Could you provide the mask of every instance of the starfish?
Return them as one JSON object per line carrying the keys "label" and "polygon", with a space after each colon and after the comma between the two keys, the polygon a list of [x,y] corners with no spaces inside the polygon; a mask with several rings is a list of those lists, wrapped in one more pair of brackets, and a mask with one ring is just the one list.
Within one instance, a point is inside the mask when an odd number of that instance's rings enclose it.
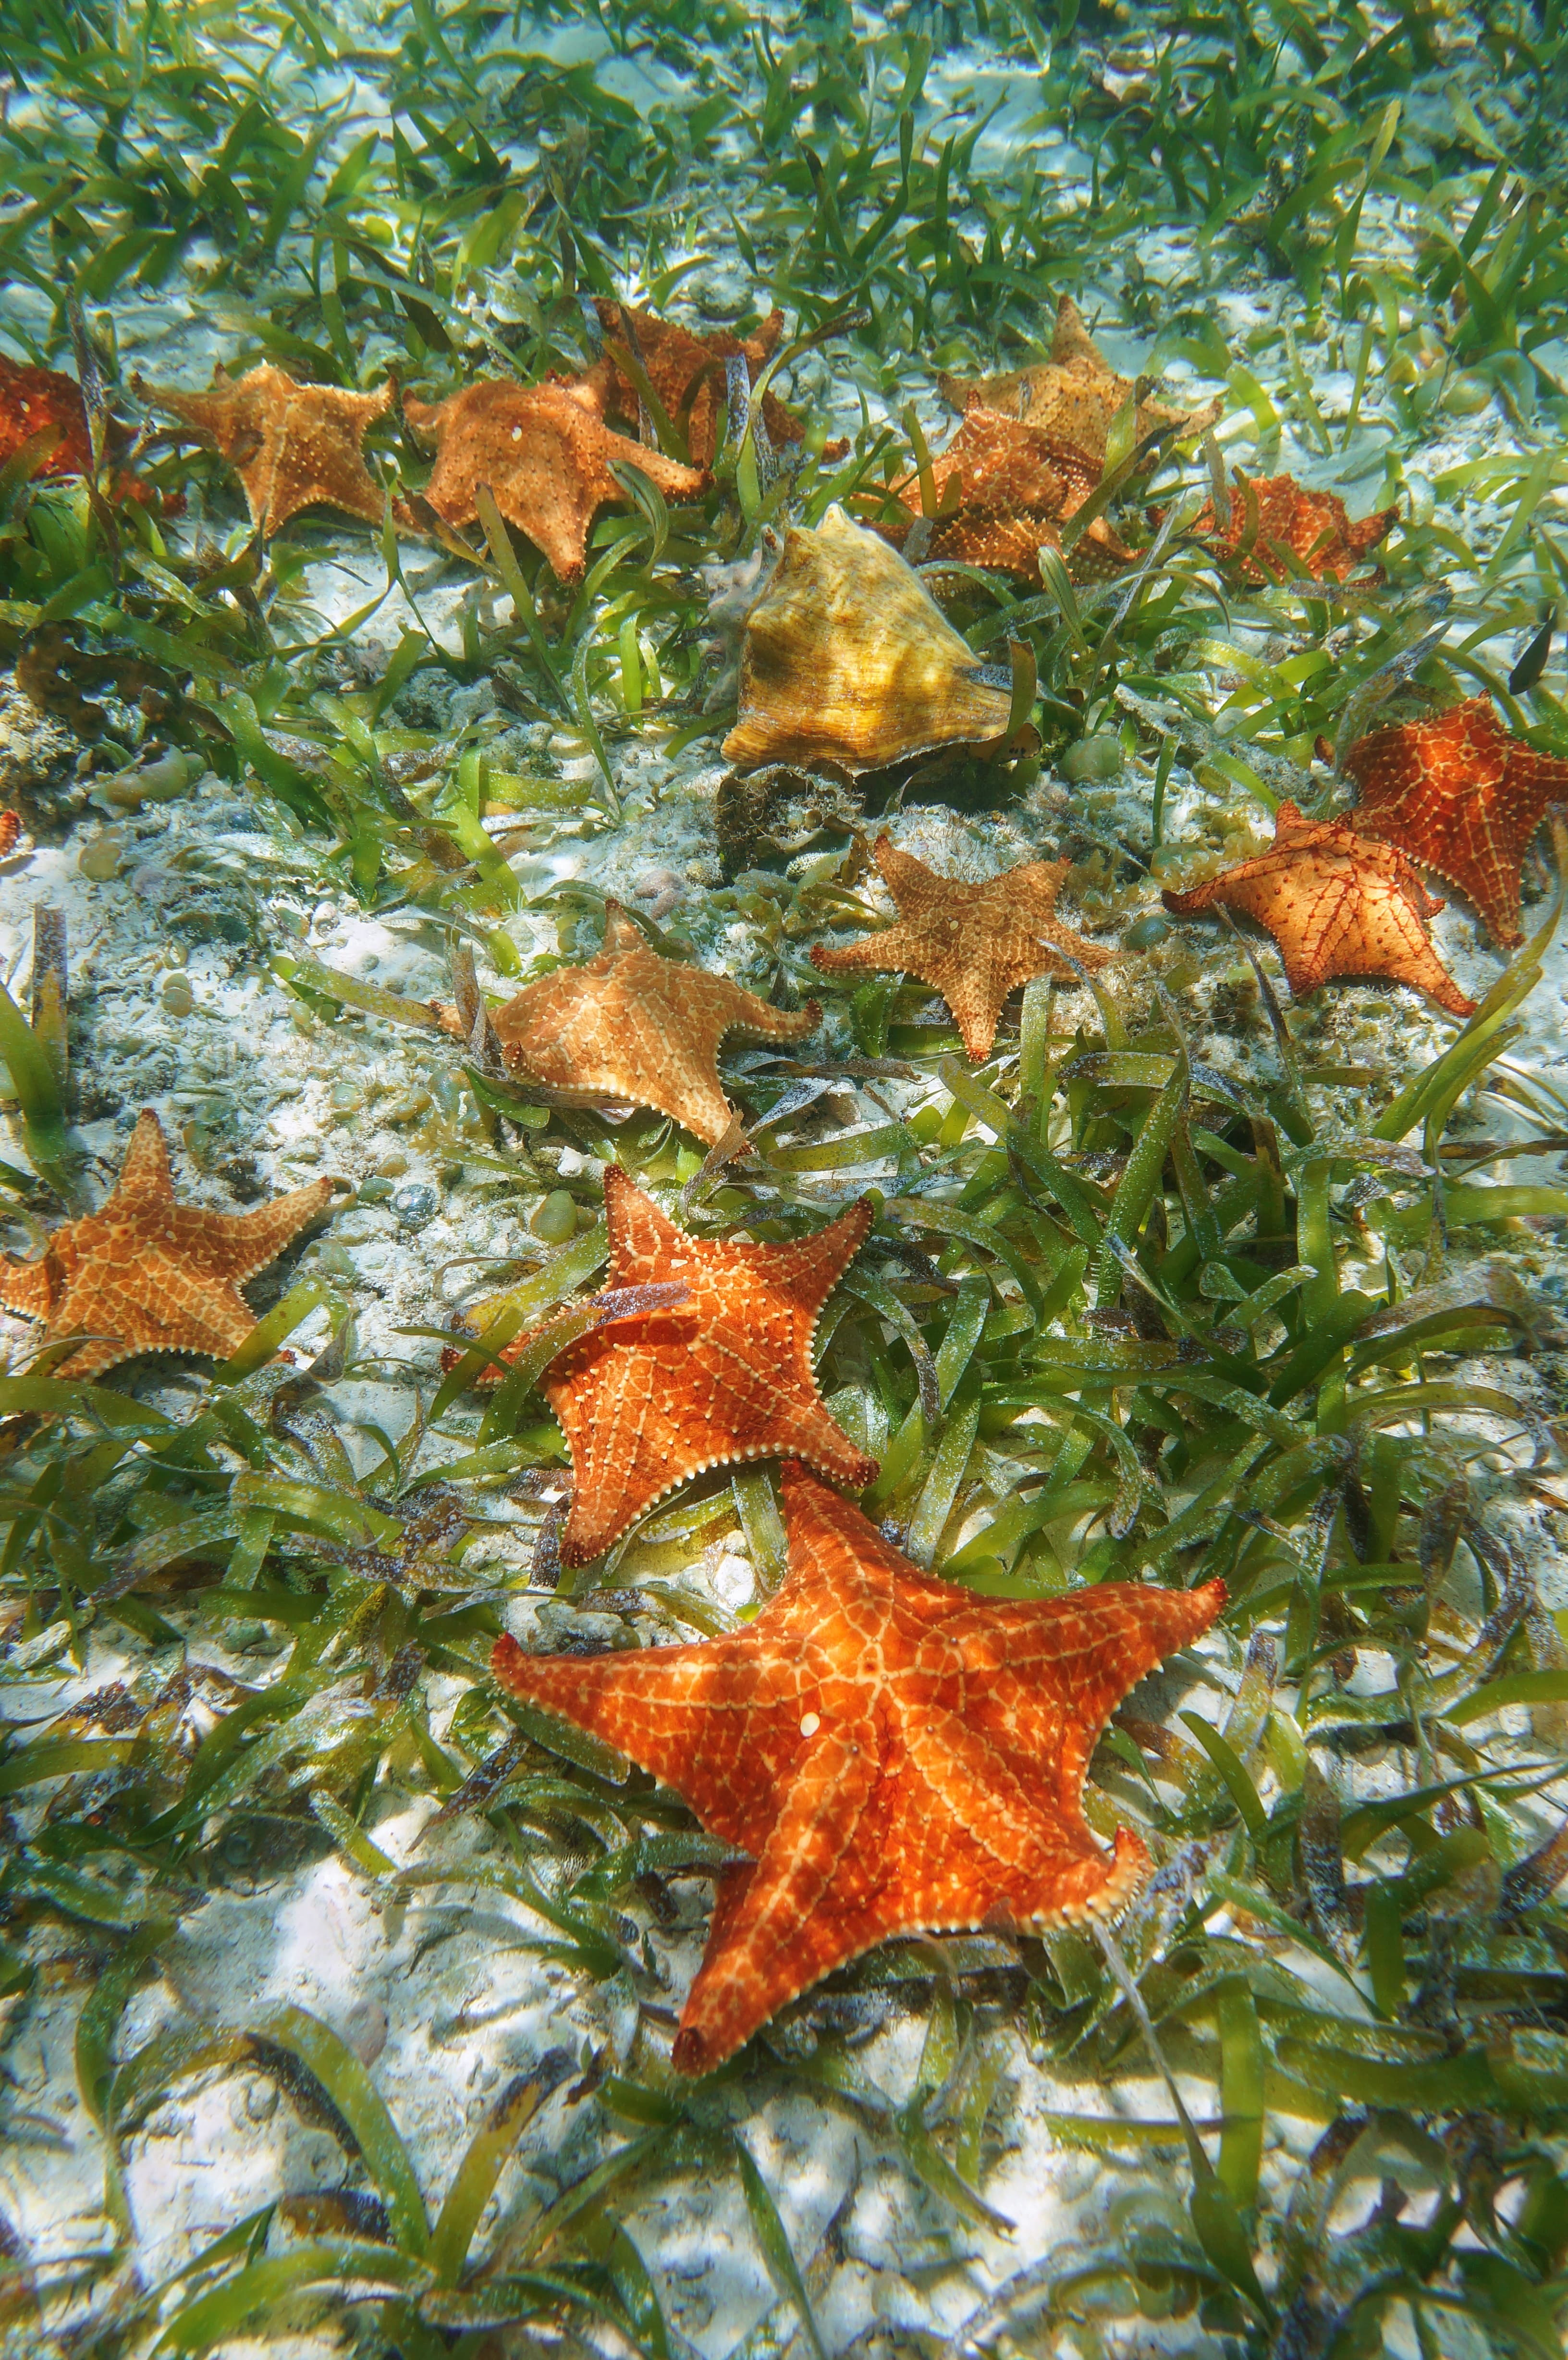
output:
{"label": "starfish", "polygon": [[476,520],[475,491],[487,486],[500,513],[538,545],[561,581],[576,582],[584,573],[588,533],[600,508],[609,503],[627,504],[630,496],[612,470],[615,463],[636,466],[670,498],[695,498],[711,481],[705,469],[684,466],[606,428],[600,407],[605,388],[587,381],[573,385],[546,382],[528,388],[507,380],[486,379],[464,388],[433,407],[406,394],[403,411],[414,432],[436,448],[435,464],[423,497],[448,526],[458,527]]}
{"label": "starfish", "polygon": [[330,506],[379,526],[384,517],[384,493],[363,462],[362,444],[365,430],[390,409],[392,387],[365,394],[318,384],[301,385],[273,365],[262,364],[234,381],[220,368],[209,391],[148,387],[133,379],[138,392],[178,416],[211,442],[239,475],[256,532],[263,539],[278,531],[299,511],[317,503]]}
{"label": "starfish", "polygon": [[73,379],[57,371],[16,364],[0,353],[0,466],[35,435],[53,429],[59,438],[52,451],[39,462],[34,473],[40,478],[91,475],[93,467],[87,421],[80,388]]}
{"label": "starfish", "polygon": [[676,1790],[709,1831],[751,1856],[720,1872],[711,1936],[673,2046],[672,2065],[693,2075],[720,2066],[786,2003],[880,1941],[918,1931],[1056,1927],[1116,1914],[1143,1880],[1148,1856],[1138,1836],[1122,1829],[1107,1859],[1083,1818],[1082,1790],[1092,1753],[1114,1707],[1141,1677],[1213,1624],[1227,1595],[1218,1579],[1191,1592],[1112,1582],[1039,1601],[993,1601],[917,1569],[855,1509],[803,1467],[789,1465],[782,1477],[790,1571],[750,1627],[715,1640],[598,1657],[531,1657],[504,1635],[491,1661],[505,1686],[606,1742]]}
{"label": "starfish", "polygon": [[889,928],[842,947],[812,946],[811,959],[824,973],[866,968],[912,973],[939,991],[953,1013],[971,1060],[983,1061],[993,1045],[1002,1005],[1012,989],[1029,978],[1052,970],[1071,974],[1062,953],[1088,967],[1103,967],[1116,956],[1070,932],[1055,917],[1055,899],[1068,863],[1027,863],[977,885],[943,878],[896,847],[885,834],[877,840],[873,854],[901,915]]}
{"label": "starfish", "polygon": [[[585,966],[560,967],[527,985],[494,1014],[494,1027],[509,1067],[559,1090],[625,1099],[668,1115],[711,1147],[724,1137],[733,1119],[717,1073],[717,1050],[726,1034],[776,1042],[799,1042],[821,1021],[815,1001],[798,1011],[780,1011],[722,976],[654,953],[638,928],[613,904],[608,905],[604,949]],[[431,1003],[445,1030],[463,1037],[455,1009]]]}
{"label": "starfish", "polygon": [[[624,1338],[609,1323],[568,1348],[550,1363],[539,1384],[561,1423],[572,1458],[574,1494],[561,1547],[564,1565],[585,1566],[615,1543],[648,1509],[688,1479],[714,1468],[776,1456],[798,1456],[857,1491],[873,1480],[878,1470],[828,1415],[817,1387],[810,1354],[822,1306],[871,1229],[874,1207],[863,1198],[822,1230],[788,1244],[695,1240],[673,1225],[616,1164],[604,1172],[611,1291],[674,1283],[688,1287],[688,1299],[674,1310],[643,1313]],[[539,1331],[533,1329],[506,1348],[503,1358],[515,1360]]]}
{"label": "starfish", "polygon": [[1233,557],[1250,521],[1246,490],[1256,497],[1258,521],[1252,550],[1236,563],[1238,574],[1250,584],[1284,580],[1291,570],[1278,550],[1288,550],[1314,579],[1344,580],[1387,535],[1399,515],[1398,504],[1358,520],[1351,520],[1343,501],[1335,494],[1309,491],[1289,475],[1249,479],[1236,469],[1237,496],[1231,499],[1228,524],[1220,530],[1212,502],[1193,519],[1192,532],[1215,540],[1221,558]]}
{"label": "starfish", "polygon": [[1432,948],[1424,922],[1444,905],[1428,894],[1402,851],[1360,836],[1345,821],[1308,822],[1292,802],[1279,806],[1273,847],[1188,891],[1164,890],[1164,906],[1181,915],[1197,914],[1218,904],[1243,911],[1269,929],[1279,949],[1291,992],[1299,997],[1333,978],[1366,976],[1389,978],[1416,986],[1456,1016],[1471,1015],[1476,1004],[1462,993]]}
{"label": "starfish", "polygon": [[[1040,548],[1062,549],[1061,529],[1097,487],[1102,471],[1085,453],[1049,432],[974,405],[943,451],[931,462],[930,475],[939,508],[921,532],[921,483],[918,470],[889,486],[914,519],[880,520],[875,528],[909,555],[911,537],[923,543],[924,563],[943,560],[995,568],[1039,585]],[[1069,570],[1075,579],[1115,573],[1133,561],[1134,552],[1123,545],[1103,516],[1093,520],[1069,554]]]}
{"label": "starfish", "polygon": [[1220,403],[1186,413],[1147,399],[1144,380],[1127,379],[1113,371],[1092,340],[1071,297],[1059,300],[1051,361],[1007,375],[967,380],[939,372],[935,379],[940,392],[955,409],[989,410],[1051,432],[1085,454],[1098,475],[1104,469],[1109,427],[1127,398],[1137,392],[1136,438],[1138,444],[1167,427],[1175,427],[1182,437],[1200,434],[1218,421]]}
{"label": "starfish", "polygon": [[230,1358],[256,1324],[236,1287],[274,1262],[299,1232],[320,1216],[334,1192],[349,1185],[335,1179],[318,1179],[238,1217],[178,1204],[173,1195],[165,1135],[155,1113],[145,1109],[139,1117],[116,1186],[98,1213],[82,1217],[50,1234],[40,1260],[29,1262],[0,1257],[0,1302],[16,1313],[45,1321],[45,1340],[81,1333],[89,1338],[54,1371],[60,1379],[87,1381],[136,1353],[174,1351]]}
{"label": "starfish", "polygon": [[1520,862],[1548,805],[1568,801],[1568,761],[1538,752],[1501,727],[1486,695],[1464,701],[1431,721],[1392,725],[1364,737],[1350,748],[1344,764],[1361,791],[1352,824],[1361,835],[1395,841],[1417,864],[1436,873],[1468,897],[1498,943],[1509,946],[1520,941]]}
{"label": "starfish", "polygon": [[[775,308],[751,336],[742,339],[724,330],[696,334],[679,325],[606,298],[597,298],[594,305],[607,338],[631,350],[640,359],[651,385],[672,422],[687,412],[687,444],[694,465],[710,466],[715,454],[719,416],[725,403],[727,361],[745,361],[747,385],[752,387],[777,348],[785,315]],[[608,353],[586,380],[604,387],[605,410],[617,417],[635,421],[640,410],[637,389]],[[769,389],[764,393],[760,414],[768,437],[775,448],[802,442],[802,424]],[[849,443],[841,442],[824,446],[823,458],[830,461],[846,454]]]}

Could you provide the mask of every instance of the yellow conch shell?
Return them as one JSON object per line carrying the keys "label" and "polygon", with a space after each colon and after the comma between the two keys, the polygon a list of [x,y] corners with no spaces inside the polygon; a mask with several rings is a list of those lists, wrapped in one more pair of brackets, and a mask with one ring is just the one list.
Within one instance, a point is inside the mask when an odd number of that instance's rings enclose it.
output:
{"label": "yellow conch shell", "polygon": [[995,740],[1007,727],[1012,700],[1001,674],[978,663],[974,652],[947,621],[909,564],[878,536],[855,525],[834,505],[817,529],[789,528],[774,571],[746,615],[737,724],[724,742],[724,755],[739,769],[768,763],[822,763],[856,773],[883,768],[941,748]]}

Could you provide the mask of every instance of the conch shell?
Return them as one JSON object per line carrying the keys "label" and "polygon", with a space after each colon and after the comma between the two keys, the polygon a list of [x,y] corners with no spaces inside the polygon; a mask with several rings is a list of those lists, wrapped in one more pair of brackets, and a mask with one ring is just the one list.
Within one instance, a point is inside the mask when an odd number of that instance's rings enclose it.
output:
{"label": "conch shell", "polygon": [[725,759],[743,770],[768,763],[824,764],[855,774],[883,768],[944,747],[995,741],[1007,726],[1011,690],[999,670],[978,664],[973,651],[944,617],[911,568],[877,535],[855,525],[834,505],[817,529],[789,528],[776,567],[746,616],[737,724],[723,743]]}

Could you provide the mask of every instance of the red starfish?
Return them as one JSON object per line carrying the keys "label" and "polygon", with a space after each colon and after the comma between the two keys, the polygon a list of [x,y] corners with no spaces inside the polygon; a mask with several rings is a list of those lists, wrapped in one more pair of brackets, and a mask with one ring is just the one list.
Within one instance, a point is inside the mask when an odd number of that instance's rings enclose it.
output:
{"label": "red starfish", "polygon": [[[550,1365],[540,1385],[563,1427],[573,1462],[574,1496],[560,1551],[564,1565],[584,1566],[611,1546],[646,1510],[687,1479],[717,1467],[776,1456],[796,1455],[858,1491],[878,1471],[826,1414],[811,1368],[811,1346],[823,1302],[871,1229],[874,1208],[864,1199],[822,1230],[787,1245],[697,1241],[678,1228],[613,1164],[604,1174],[611,1290],[677,1281],[689,1286],[689,1299],[677,1309],[642,1316],[629,1333],[609,1324],[567,1349]],[[515,1340],[504,1356],[516,1359],[538,1330]]]}
{"label": "red starfish", "polygon": [[1189,891],[1164,890],[1164,906],[1181,915],[1199,914],[1216,904],[1241,910],[1269,930],[1279,949],[1290,991],[1299,997],[1334,977],[1384,977],[1414,985],[1454,1014],[1468,1016],[1476,1004],[1463,994],[1432,949],[1424,921],[1444,905],[1426,892],[1403,852],[1359,835],[1344,820],[1311,823],[1288,801],[1278,808],[1274,846]]}
{"label": "red starfish", "polygon": [[[1040,548],[1062,549],[1062,527],[1094,491],[1102,469],[1082,451],[1046,431],[979,407],[971,407],[946,448],[931,461],[930,478],[939,504],[934,517],[922,522],[922,488],[919,472],[895,482],[889,488],[911,515],[876,522],[875,529],[912,558],[911,535],[923,546],[922,563],[944,559],[995,568],[1039,585]],[[1135,559],[1103,516],[1093,520],[1068,557],[1068,571],[1075,580],[1117,573]]]}
{"label": "red starfish", "polygon": [[1502,727],[1486,695],[1462,702],[1431,721],[1395,724],[1367,735],[1350,748],[1344,765],[1361,790],[1352,824],[1360,834],[1387,840],[1467,895],[1497,943],[1509,946],[1520,941],[1520,866],[1522,856],[1550,804],[1568,800],[1568,761],[1538,752]]}
{"label": "red starfish", "polygon": [[1246,489],[1255,495],[1258,520],[1251,552],[1236,563],[1241,578],[1253,584],[1284,580],[1289,569],[1274,545],[1288,549],[1316,580],[1328,575],[1342,582],[1387,535],[1399,515],[1398,505],[1354,521],[1335,494],[1308,491],[1289,475],[1247,479],[1239,468],[1236,470],[1236,494],[1231,498],[1228,524],[1220,530],[1212,502],[1193,519],[1192,532],[1215,540],[1220,556],[1233,558],[1249,521]]}
{"label": "red starfish", "polygon": [[683,2012],[671,2061],[678,2070],[701,2074],[719,2065],[789,2000],[880,1941],[920,1930],[1056,1926],[1116,1914],[1143,1878],[1148,1858],[1138,1837],[1122,1829],[1108,1860],[1083,1818],[1082,1791],[1091,1754],[1114,1706],[1160,1660],[1208,1629],[1226,1601],[1220,1580],[1189,1592],[1114,1582],[1036,1602],[991,1601],[919,1570],[809,1470],[792,1463],[782,1478],[791,1570],[751,1627],[713,1641],[592,1658],[527,1656],[508,1635],[497,1642],[492,1666],[508,1688],[606,1742],[678,1790],[709,1831],[752,1856],[720,1874],[709,1947]]}

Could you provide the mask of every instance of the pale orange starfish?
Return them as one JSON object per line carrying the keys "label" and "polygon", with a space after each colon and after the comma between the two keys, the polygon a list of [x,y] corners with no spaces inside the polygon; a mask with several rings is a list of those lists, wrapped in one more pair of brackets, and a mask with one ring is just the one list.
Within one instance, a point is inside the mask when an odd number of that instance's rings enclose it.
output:
{"label": "pale orange starfish", "polygon": [[236,1288],[270,1264],[347,1182],[319,1179],[239,1216],[176,1204],[165,1138],[156,1114],[142,1111],[115,1187],[101,1209],[55,1230],[38,1262],[0,1259],[0,1299],[9,1310],[45,1322],[44,1340],[79,1334],[88,1338],[55,1372],[62,1379],[89,1380],[130,1356],[146,1351],[196,1353],[228,1359],[244,1342],[256,1322]]}
{"label": "pale orange starfish", "polygon": [[1108,1859],[1086,1825],[1081,1797],[1091,1754],[1113,1709],[1139,1677],[1212,1625],[1226,1601],[1221,1580],[1187,1591],[1110,1582],[1040,1601],[993,1601],[918,1570],[855,1509],[803,1466],[788,1466],[782,1481],[790,1563],[786,1582],[749,1627],[716,1640],[591,1657],[526,1655],[509,1635],[497,1642],[492,1665],[505,1686],[615,1748],[680,1793],[709,1831],[751,1857],[721,1872],[707,1952],[684,2007],[671,2062],[693,2075],[718,2067],[788,2002],[877,1942],[919,1931],[1052,1928],[1116,1915],[1137,1889],[1149,1865],[1142,1842],[1124,1828]]}
{"label": "pale orange starfish", "polygon": [[316,504],[328,505],[377,525],[383,520],[386,496],[365,464],[361,447],[365,430],[391,408],[391,384],[369,394],[297,381],[271,364],[262,364],[233,381],[220,368],[212,388],[204,391],[136,385],[136,389],[204,436],[238,474],[258,535],[276,534],[298,511]]}
{"label": "pale orange starfish", "polygon": [[977,884],[942,878],[882,836],[874,846],[874,857],[901,914],[893,925],[843,947],[812,946],[811,960],[823,973],[864,969],[909,972],[939,991],[953,1011],[970,1057],[977,1063],[990,1054],[1003,1003],[1013,989],[1033,977],[1054,971],[1071,977],[1066,956],[1086,968],[1098,968],[1116,956],[1067,930],[1055,915],[1055,898],[1069,864],[1032,862]]}
{"label": "pale orange starfish", "polygon": [[[603,951],[585,966],[560,967],[528,984],[495,1013],[494,1027],[510,1068],[561,1091],[621,1098],[669,1115],[710,1146],[724,1137],[733,1117],[718,1079],[719,1044],[731,1033],[755,1041],[798,1042],[820,1022],[821,1010],[813,1001],[799,1011],[779,1011],[726,978],[655,953],[635,923],[610,903]],[[454,1010],[436,1002],[436,1012],[448,1031],[462,1038],[463,1028]]]}
{"label": "pale orange starfish", "polygon": [[685,466],[607,428],[602,416],[603,386],[546,382],[528,388],[508,380],[490,379],[469,386],[433,406],[405,394],[403,412],[414,432],[436,448],[435,464],[423,497],[447,526],[461,527],[477,519],[476,492],[487,487],[500,514],[538,545],[560,580],[578,581],[584,571],[588,534],[599,511],[607,504],[627,505],[631,496],[613,468],[633,465],[671,499],[695,498],[711,481],[705,470]]}

